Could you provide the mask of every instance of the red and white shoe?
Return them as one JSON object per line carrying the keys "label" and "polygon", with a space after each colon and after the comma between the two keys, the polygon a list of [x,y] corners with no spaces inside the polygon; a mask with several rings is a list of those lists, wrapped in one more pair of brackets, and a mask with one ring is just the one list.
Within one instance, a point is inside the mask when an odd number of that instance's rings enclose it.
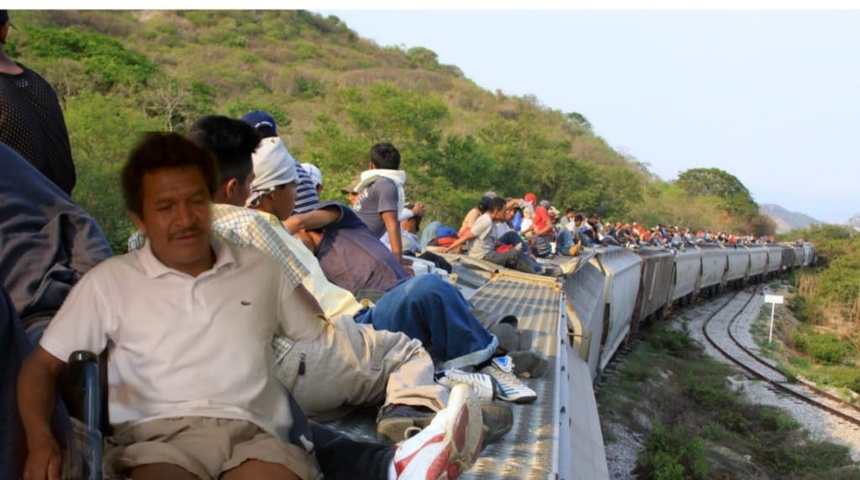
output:
{"label": "red and white shoe", "polygon": [[473,390],[466,384],[457,384],[452,388],[447,407],[437,413],[429,425],[415,435],[397,444],[393,460],[397,479],[452,480],[457,478],[474,464],[481,450],[482,436],[482,416],[480,404]]}

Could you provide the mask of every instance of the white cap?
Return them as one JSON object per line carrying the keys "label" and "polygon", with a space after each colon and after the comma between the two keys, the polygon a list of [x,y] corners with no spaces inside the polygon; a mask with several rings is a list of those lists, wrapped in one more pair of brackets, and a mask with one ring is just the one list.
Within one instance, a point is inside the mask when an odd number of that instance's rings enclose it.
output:
{"label": "white cap", "polygon": [[309,175],[315,187],[323,184],[321,172],[318,167],[310,163],[301,163],[301,167],[305,169]]}
{"label": "white cap", "polygon": [[261,196],[272,191],[277,186],[298,181],[296,162],[279,137],[270,137],[262,140],[252,156],[255,177],[251,184],[252,192],[246,204],[249,206],[254,205]]}

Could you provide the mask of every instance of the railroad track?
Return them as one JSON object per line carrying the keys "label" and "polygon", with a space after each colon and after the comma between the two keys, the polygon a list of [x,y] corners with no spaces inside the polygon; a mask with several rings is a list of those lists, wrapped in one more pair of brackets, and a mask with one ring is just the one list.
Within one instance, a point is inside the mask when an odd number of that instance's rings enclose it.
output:
{"label": "railroad track", "polygon": [[766,382],[770,387],[837,417],[856,427],[860,427],[860,407],[845,401],[808,383],[793,380],[766,359],[761,357],[742,344],[731,330],[738,318],[749,308],[760,288],[736,291],[717,300],[722,304],[703,321],[702,328],[705,339],[728,360],[737,365],[754,377]]}

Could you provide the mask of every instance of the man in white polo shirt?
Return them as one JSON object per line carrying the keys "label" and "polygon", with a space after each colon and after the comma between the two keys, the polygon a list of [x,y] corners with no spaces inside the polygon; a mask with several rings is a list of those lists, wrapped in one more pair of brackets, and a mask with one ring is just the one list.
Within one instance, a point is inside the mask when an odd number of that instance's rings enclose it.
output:
{"label": "man in white polo shirt", "polygon": [[305,290],[297,288],[301,279],[289,277],[265,255],[250,249],[233,248],[211,235],[209,192],[216,187],[217,177],[210,155],[183,137],[175,134],[150,134],[131,154],[123,172],[123,190],[133,221],[149,240],[142,250],[105,260],[81,279],[46,330],[36,351],[26,359],[20,376],[19,403],[29,450],[25,478],[55,477],[60,453],[47,425],[55,379],[74,350],[109,351],[109,415],[114,426],[113,447],[107,450],[106,468],[116,474],[142,478],[318,478],[318,465],[297,434],[293,433],[295,410],[269,369],[271,350],[263,347],[277,330],[294,338],[312,338],[320,334],[326,322]]}
{"label": "man in white polo shirt", "polygon": [[[212,235],[210,194],[218,187],[218,175],[210,153],[178,134],[149,134],[132,153],[123,171],[123,191],[132,220],[148,240],[142,249],[103,261],[80,280],[44,334],[38,348],[25,361],[18,377],[19,405],[29,453],[23,479],[59,478],[63,459],[48,424],[54,397],[54,384],[70,353],[76,350],[109,351],[109,411],[114,430],[107,443],[106,469],[110,475],[141,479],[271,479],[318,478],[320,474],[306,418],[267,367],[273,362],[270,341],[275,332],[298,341],[315,339],[331,327],[314,299],[300,284],[298,274],[287,272],[268,256],[252,249],[232,246]],[[435,416],[430,426],[383,455],[372,455],[383,462],[374,478],[433,478],[445,471],[459,473],[471,465],[480,446],[481,416],[476,398],[468,387],[456,385],[447,407]],[[234,188],[248,189],[252,176]],[[368,465],[352,463],[360,472]]]}

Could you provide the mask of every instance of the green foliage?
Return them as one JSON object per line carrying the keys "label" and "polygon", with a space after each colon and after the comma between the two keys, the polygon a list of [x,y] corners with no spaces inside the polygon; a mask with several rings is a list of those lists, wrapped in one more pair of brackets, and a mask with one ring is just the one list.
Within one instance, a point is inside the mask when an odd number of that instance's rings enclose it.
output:
{"label": "green foliage", "polygon": [[306,78],[302,76],[298,76],[296,79],[296,89],[300,98],[305,99],[310,99],[316,97],[320,97],[324,95],[324,89],[322,84],[320,81]]}
{"label": "green foliage", "polygon": [[825,443],[810,443],[800,446],[795,444],[779,445],[756,445],[756,455],[757,459],[775,473],[781,475],[793,475],[813,473],[828,469],[851,464],[850,451],[848,446],[824,442]]}
{"label": "green foliage", "polygon": [[139,139],[137,132],[159,129],[158,120],[148,119],[132,101],[119,95],[92,92],[70,99],[65,117],[78,174],[78,182],[73,193],[74,199],[97,220],[105,233],[115,253],[126,252],[126,239],[134,230],[126,212],[119,186],[119,173],[128,153]]}
{"label": "green foliage", "polygon": [[770,407],[766,407],[761,409],[759,417],[760,424],[765,428],[771,431],[779,431],[777,432],[798,430],[801,426],[800,423],[791,416],[779,410]]}
{"label": "green foliage", "polygon": [[697,480],[707,478],[709,470],[704,454],[702,439],[694,437],[691,439],[691,433],[683,426],[675,427],[670,429],[658,422],[645,442],[645,450],[639,457],[636,472],[639,478],[645,480]]}
{"label": "green foliage", "polygon": [[754,218],[758,213],[758,206],[753,200],[747,188],[734,176],[722,170],[714,168],[695,168],[680,173],[675,183],[691,196],[708,196],[715,197],[721,200],[721,206],[731,215],[746,220]]}
{"label": "green foliage", "polygon": [[686,332],[665,328],[660,329],[655,329],[649,332],[648,339],[651,344],[656,348],[665,352],[673,356],[682,358],[686,356],[691,352],[696,351],[693,347],[694,343]]}
{"label": "green foliage", "polygon": [[685,393],[698,405],[711,411],[722,411],[731,410],[735,405],[737,401],[736,397],[733,393],[718,385],[714,385],[704,382],[694,376],[689,376],[686,380],[686,389]]}
{"label": "green foliage", "polygon": [[791,333],[791,340],[795,347],[808,354],[813,357],[816,361],[826,365],[836,365],[842,363],[850,356],[856,353],[855,348],[851,342],[840,338],[831,333],[820,333],[805,329]]}
{"label": "green foliage", "polygon": [[147,59],[145,55],[127,50],[120,41],[102,34],[80,31],[73,28],[51,28],[29,27],[26,47],[21,49],[21,55],[57,60],[68,59],[79,61],[83,64],[85,73],[97,77],[97,85],[104,91],[119,85],[143,85],[157,70],[156,65]]}

